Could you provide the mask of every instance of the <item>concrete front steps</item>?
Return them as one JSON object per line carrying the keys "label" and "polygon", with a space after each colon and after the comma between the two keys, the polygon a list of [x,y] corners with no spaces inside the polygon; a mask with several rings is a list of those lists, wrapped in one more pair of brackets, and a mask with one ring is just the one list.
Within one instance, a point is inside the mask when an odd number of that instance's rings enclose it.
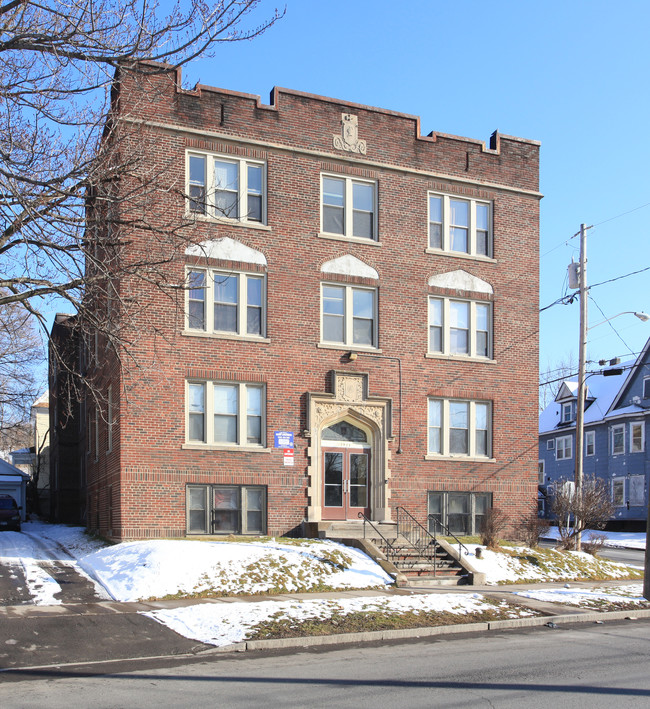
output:
{"label": "concrete front steps", "polygon": [[[312,523],[310,531],[315,537],[331,539],[361,549],[382,566],[387,573],[394,577],[397,587],[439,586],[467,584],[481,584],[485,583],[484,574],[477,573],[458,548],[441,539],[435,542],[436,562],[435,566],[420,555],[406,539],[398,538],[396,522],[377,522],[372,525],[387,539],[398,552],[388,560],[386,543],[371,526],[361,521]],[[432,546],[429,555],[434,555]]]}

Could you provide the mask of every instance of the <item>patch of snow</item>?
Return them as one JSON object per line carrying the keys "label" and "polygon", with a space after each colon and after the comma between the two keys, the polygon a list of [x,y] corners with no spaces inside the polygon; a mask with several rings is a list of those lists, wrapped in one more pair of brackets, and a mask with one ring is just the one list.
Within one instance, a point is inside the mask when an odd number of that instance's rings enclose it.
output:
{"label": "patch of snow", "polygon": [[[250,637],[252,628],[273,619],[287,619],[298,624],[307,620],[326,620],[335,615],[346,615],[358,612],[376,612],[400,614],[406,612],[443,612],[461,615],[494,608],[493,604],[488,604],[480,594],[435,593],[393,597],[386,596],[344,599],[318,599],[302,601],[265,601],[257,603],[247,603],[243,602],[200,604],[174,609],[143,613],[186,637],[208,644],[222,646],[244,641]],[[516,609],[516,617],[533,614],[524,610]]]}
{"label": "patch of snow", "polygon": [[648,602],[643,596],[641,584],[635,584],[624,587],[592,589],[582,588],[542,589],[521,591],[514,594],[527,598],[548,602],[579,606],[601,606],[608,603],[629,603],[644,604]]}
{"label": "patch of snow", "polygon": [[[634,549],[646,549],[646,532],[615,532],[603,530],[586,530],[583,534],[583,539],[588,539],[590,535],[603,536],[605,537],[604,545],[610,547],[614,547]],[[558,528],[555,526],[550,528],[544,534],[544,538],[558,540],[559,536]]]}
{"label": "patch of snow", "polygon": [[[584,552],[562,552],[551,549],[544,550],[543,567],[527,560],[526,556],[535,554],[535,551],[525,547],[506,547],[510,551],[517,552],[519,559],[507,553],[496,552],[479,545],[471,545],[468,559],[477,571],[485,573],[487,584],[493,584],[525,581],[538,582],[572,579],[582,575],[577,568],[574,574],[566,563],[573,558],[583,570],[591,567],[604,570],[613,578],[628,578],[627,566],[616,562],[596,558]],[[480,558],[474,553],[477,548],[481,550]]]}
{"label": "patch of snow", "polygon": [[[394,580],[363,552],[326,540],[303,540],[300,545],[275,541],[255,542],[223,542],[180,540],[157,540],[155,541],[127,542],[104,548],[81,559],[79,563],[86,572],[102,584],[115,600],[128,601],[205,592],[223,595],[268,593],[280,588],[281,592],[306,591],[324,584],[333,588],[366,588],[391,584]],[[337,556],[342,554],[349,560],[349,568],[342,569],[336,566]]]}

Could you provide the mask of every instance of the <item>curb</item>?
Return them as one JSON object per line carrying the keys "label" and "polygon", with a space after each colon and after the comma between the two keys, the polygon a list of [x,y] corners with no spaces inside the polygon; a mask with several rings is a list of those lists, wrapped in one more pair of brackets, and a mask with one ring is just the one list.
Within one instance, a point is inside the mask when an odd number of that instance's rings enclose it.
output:
{"label": "curb", "polygon": [[269,650],[303,648],[376,642],[391,640],[415,639],[434,636],[545,626],[550,623],[557,624],[593,623],[598,621],[633,620],[650,617],[650,609],[578,613],[555,616],[546,616],[500,620],[478,623],[456,624],[452,625],[354,633],[320,636],[309,636],[263,640],[252,640],[225,646],[211,648],[197,653],[200,655]]}

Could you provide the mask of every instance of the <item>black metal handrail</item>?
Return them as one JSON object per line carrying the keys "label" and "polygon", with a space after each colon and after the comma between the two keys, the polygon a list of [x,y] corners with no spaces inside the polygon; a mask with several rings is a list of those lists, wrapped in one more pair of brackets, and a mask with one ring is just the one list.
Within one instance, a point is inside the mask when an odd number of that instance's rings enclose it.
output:
{"label": "black metal handrail", "polygon": [[414,566],[419,562],[428,563],[433,569],[433,575],[437,575],[438,565],[437,543],[434,536],[409,513],[405,508],[396,507],[396,539],[392,541],[386,538],[378,528],[362,512],[358,513],[358,517],[364,519],[364,539],[366,535],[365,523],[369,524],[374,531],[382,540],[385,546],[387,560],[392,563],[396,563],[397,558],[407,545],[410,550],[415,552],[415,556],[411,556],[410,566]]}
{"label": "black metal handrail", "polygon": [[433,563],[435,568],[437,565],[437,541],[434,535],[421,524],[403,507],[398,506],[396,510],[397,532],[399,537],[406,539],[418,552],[425,560]]}
{"label": "black metal handrail", "polygon": [[386,557],[389,562],[393,563],[397,551],[391,542],[382,533],[375,525],[363,512],[359,512],[358,517],[364,520],[364,540],[366,536],[366,523],[370,525],[377,535],[381,538],[385,545],[386,549]]}
{"label": "black metal handrail", "polygon": [[[453,537],[459,545],[459,556],[461,553],[461,548],[465,550],[465,555],[469,555],[469,551],[467,547],[450,531],[447,525],[446,525],[433,514],[428,514],[428,520],[431,521],[440,526],[443,531],[442,537],[443,536]],[[435,527],[434,529],[434,538],[435,536]]]}

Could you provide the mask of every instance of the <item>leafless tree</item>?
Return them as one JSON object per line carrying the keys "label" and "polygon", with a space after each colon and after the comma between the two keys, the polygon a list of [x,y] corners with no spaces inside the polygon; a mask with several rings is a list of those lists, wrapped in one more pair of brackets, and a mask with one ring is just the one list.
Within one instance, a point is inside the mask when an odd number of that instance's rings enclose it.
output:
{"label": "leafless tree", "polygon": [[613,514],[615,508],[610,498],[608,486],[603,479],[592,476],[585,476],[580,490],[576,491],[573,481],[561,479],[556,485],[551,508],[557,522],[560,538],[560,546],[566,549],[575,548],[577,536],[587,529],[602,529]]}
{"label": "leafless tree", "polygon": [[[24,446],[21,442],[20,446],[16,441],[24,439],[22,431],[29,416],[30,408],[39,393],[38,372],[37,367],[44,361],[44,351],[40,336],[36,330],[31,315],[16,303],[11,303],[0,307],[0,431],[11,448]],[[15,430],[18,437],[14,442],[10,430]]]}
{"label": "leafless tree", "polygon": [[[118,327],[118,317],[128,316],[128,294],[115,292],[112,284],[121,272],[160,283],[161,265],[174,256],[174,239],[183,225],[151,224],[145,215],[155,189],[170,189],[160,185],[159,174],[146,170],[146,141],[137,141],[134,125],[129,129],[114,119],[114,81],[129,74],[161,72],[214,52],[222,44],[254,38],[273,25],[283,12],[262,7],[262,0],[186,0],[168,6],[155,0],[10,0],[0,7],[0,282],[0,308],[18,307],[44,324],[54,301],[58,309],[77,315],[74,321],[85,339],[98,331],[117,343],[126,329]],[[134,227],[157,235],[150,245],[124,258],[125,240]],[[127,201],[132,206],[128,214],[119,206]]]}
{"label": "leafless tree", "polygon": [[560,387],[562,380],[576,375],[578,367],[577,362],[573,354],[569,353],[566,357],[552,364],[548,362],[547,367],[540,371],[539,401],[540,411],[543,411],[554,399]]}

